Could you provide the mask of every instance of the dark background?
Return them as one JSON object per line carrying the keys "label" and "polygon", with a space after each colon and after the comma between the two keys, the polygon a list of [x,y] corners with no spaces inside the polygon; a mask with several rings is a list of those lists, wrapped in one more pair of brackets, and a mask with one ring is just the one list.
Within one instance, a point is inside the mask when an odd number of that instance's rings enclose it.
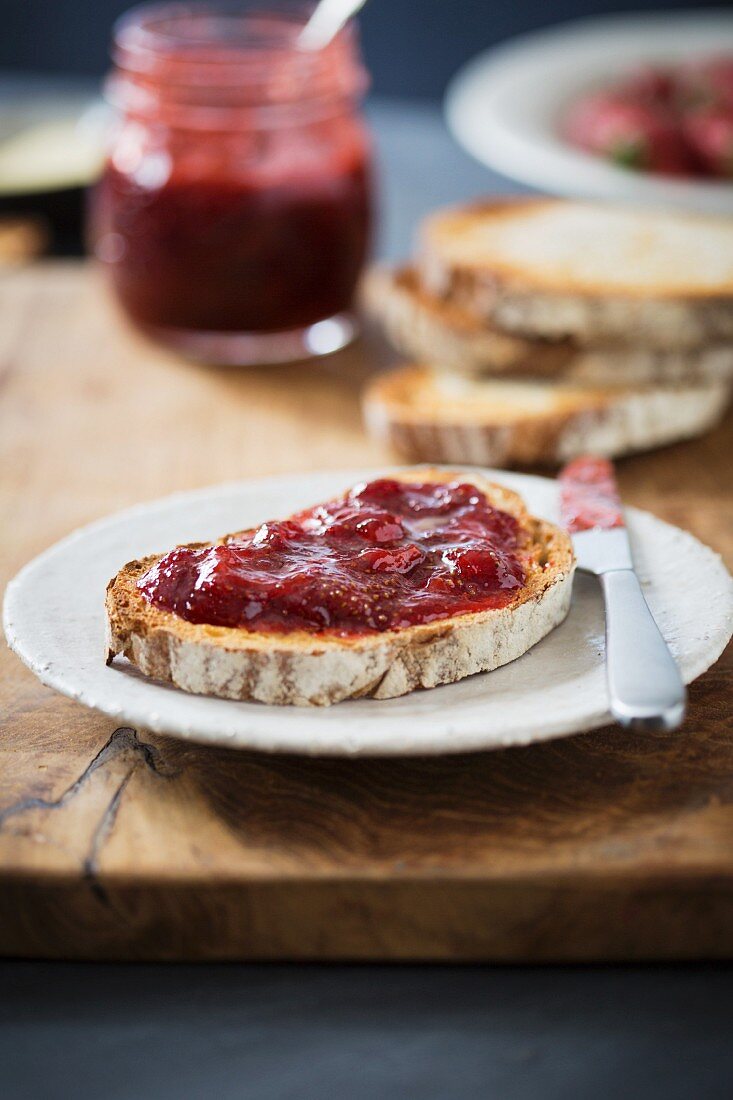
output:
{"label": "dark background", "polygon": [[0,1094],[4,1100],[729,1100],[732,1093],[731,970],[724,966],[632,967],[241,966],[95,965],[0,962]]}
{"label": "dark background", "polygon": [[[438,98],[458,66],[481,49],[517,34],[576,17],[644,9],[665,10],[701,7],[692,0],[631,0],[610,5],[599,0],[523,0],[513,3],[502,0],[369,0],[360,18],[364,49],[374,80],[374,91],[383,95]],[[114,18],[132,5],[130,0],[0,0],[2,31],[0,35],[0,67],[100,75],[106,67],[109,31]],[[733,7],[732,0],[718,7]]]}

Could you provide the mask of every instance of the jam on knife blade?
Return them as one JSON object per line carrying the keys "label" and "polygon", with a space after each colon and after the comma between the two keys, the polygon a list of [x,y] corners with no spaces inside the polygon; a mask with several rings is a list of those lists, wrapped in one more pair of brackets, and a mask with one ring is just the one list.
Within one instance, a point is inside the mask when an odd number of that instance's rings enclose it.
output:
{"label": "jam on knife blade", "polygon": [[561,515],[564,526],[572,534],[595,528],[608,529],[624,526],[622,507],[612,463],[608,460],[593,456],[582,456],[569,463],[559,474]]}

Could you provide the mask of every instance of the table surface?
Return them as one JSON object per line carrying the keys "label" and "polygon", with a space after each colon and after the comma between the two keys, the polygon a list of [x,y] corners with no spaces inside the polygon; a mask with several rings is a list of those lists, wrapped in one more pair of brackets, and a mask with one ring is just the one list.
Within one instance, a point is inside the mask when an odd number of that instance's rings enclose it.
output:
{"label": "table surface", "polygon": [[[246,1096],[258,1097],[363,1096],[448,1096],[556,1097],[596,1095],[695,1097],[726,1095],[733,1059],[728,1040],[733,984],[733,971],[727,966],[507,969],[208,966],[111,966],[27,963],[0,964],[0,1057],[9,1097]],[[384,167],[382,254],[405,255],[416,220],[432,206],[485,191],[510,189],[456,151],[432,109],[383,103],[372,110]],[[674,477],[651,464],[651,480],[673,508]],[[708,488],[708,501],[716,499],[714,470]],[[706,512],[695,531],[705,539]]]}

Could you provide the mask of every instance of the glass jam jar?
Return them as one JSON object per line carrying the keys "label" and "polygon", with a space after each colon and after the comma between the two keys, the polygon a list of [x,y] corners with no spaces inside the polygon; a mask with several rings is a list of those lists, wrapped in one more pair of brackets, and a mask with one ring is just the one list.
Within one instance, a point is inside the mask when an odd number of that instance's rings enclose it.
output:
{"label": "glass jam jar", "polygon": [[350,341],[355,327],[349,308],[369,247],[371,212],[371,154],[369,137],[358,108],[368,80],[359,58],[355,27],[349,24],[324,50],[308,51],[296,42],[312,8],[289,5],[253,7],[243,3],[235,9],[183,4],[146,5],[123,16],[115,29],[112,71],[105,92],[116,113],[108,159],[90,206],[90,247],[106,270],[119,302],[130,319],[153,337],[193,357],[226,365],[284,361],[332,352]]}

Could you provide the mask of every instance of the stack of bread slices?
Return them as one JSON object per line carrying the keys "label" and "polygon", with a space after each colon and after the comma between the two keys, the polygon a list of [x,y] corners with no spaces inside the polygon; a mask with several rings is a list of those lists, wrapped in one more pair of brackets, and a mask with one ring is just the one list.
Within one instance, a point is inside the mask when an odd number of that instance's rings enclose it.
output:
{"label": "stack of bread slices", "polygon": [[453,462],[500,466],[558,464],[586,451],[614,457],[697,436],[715,424],[725,411],[733,381],[733,219],[552,199],[487,201],[436,212],[421,225],[414,263],[398,268],[376,268],[365,277],[364,304],[408,363],[373,380],[363,396],[368,429],[410,461]]}

